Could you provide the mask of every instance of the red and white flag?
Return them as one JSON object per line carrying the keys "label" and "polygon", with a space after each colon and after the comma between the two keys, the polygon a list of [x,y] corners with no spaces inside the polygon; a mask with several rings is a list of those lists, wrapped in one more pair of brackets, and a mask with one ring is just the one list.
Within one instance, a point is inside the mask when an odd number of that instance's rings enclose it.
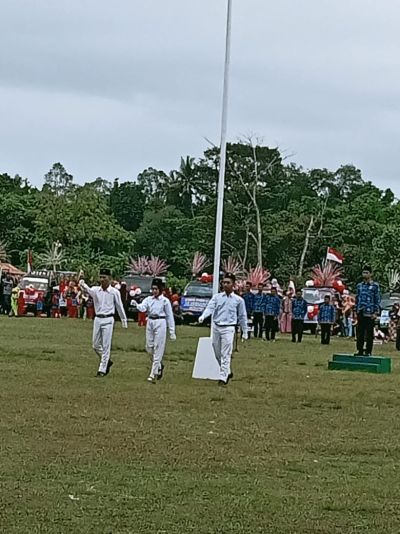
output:
{"label": "red and white flag", "polygon": [[342,264],[344,260],[344,256],[334,249],[329,247],[328,246],[326,260],[332,261],[337,263]]}

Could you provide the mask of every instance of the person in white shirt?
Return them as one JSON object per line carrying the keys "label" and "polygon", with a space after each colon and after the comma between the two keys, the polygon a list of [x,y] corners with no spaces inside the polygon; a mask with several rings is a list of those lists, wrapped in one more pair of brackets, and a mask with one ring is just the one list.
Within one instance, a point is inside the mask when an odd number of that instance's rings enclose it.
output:
{"label": "person in white shirt", "polygon": [[175,325],[171,303],[162,293],[163,287],[163,282],[159,279],[152,280],[152,296],[146,297],[141,304],[136,304],[138,311],[147,313],[148,318],[146,328],[146,349],[152,358],[152,365],[150,374],[147,380],[151,383],[162,378],[164,366],[162,362],[165,350],[167,331],[168,326],[171,341],[176,341]]}
{"label": "person in white shirt", "polygon": [[100,286],[89,287],[82,278],[78,284],[82,290],[92,297],[96,316],[94,320],[93,333],[93,348],[100,360],[97,377],[103,377],[108,374],[113,363],[110,358],[111,346],[114,323],[115,309],[118,312],[121,322],[123,328],[127,328],[127,318],[122,303],[119,291],[110,285],[111,273],[107,268],[100,271]]}
{"label": "person in white shirt", "polygon": [[231,369],[231,361],[233,349],[234,336],[237,324],[241,325],[243,341],[248,339],[248,329],[246,308],[243,298],[235,294],[233,290],[236,280],[234,274],[226,273],[222,282],[224,291],[213,296],[203,313],[198,319],[201,324],[207,317],[212,316],[212,341],[214,352],[220,366],[220,376],[219,385],[226,385],[233,376]]}

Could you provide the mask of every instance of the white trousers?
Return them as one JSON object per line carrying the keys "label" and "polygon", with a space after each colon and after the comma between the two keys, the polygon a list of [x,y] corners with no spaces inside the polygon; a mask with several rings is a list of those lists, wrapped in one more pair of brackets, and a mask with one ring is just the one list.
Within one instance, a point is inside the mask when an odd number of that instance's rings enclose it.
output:
{"label": "white trousers", "polygon": [[152,363],[151,376],[156,377],[159,373],[161,369],[161,365],[164,354],[166,342],[167,328],[166,319],[151,319],[149,318],[147,322],[146,331],[146,350],[152,357]]}
{"label": "white trousers", "polygon": [[93,348],[100,358],[100,362],[98,371],[104,373],[107,371],[107,367],[110,357],[111,346],[114,323],[114,317],[102,318],[97,317],[94,319],[93,336]]}
{"label": "white trousers", "polygon": [[220,367],[220,380],[226,382],[231,371],[231,361],[235,331],[235,326],[218,326],[213,323],[212,334],[212,343],[215,355]]}

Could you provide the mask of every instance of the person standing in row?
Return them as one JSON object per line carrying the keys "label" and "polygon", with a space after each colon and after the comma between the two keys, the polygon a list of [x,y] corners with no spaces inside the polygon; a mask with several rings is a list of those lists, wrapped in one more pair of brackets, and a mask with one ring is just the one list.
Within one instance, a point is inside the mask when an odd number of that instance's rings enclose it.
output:
{"label": "person standing in row", "polygon": [[2,282],[2,293],[3,297],[2,300],[3,300],[2,304],[4,314],[9,315],[11,311],[11,299],[13,287],[13,281],[10,274],[8,272]]}
{"label": "person standing in row", "polygon": [[372,281],[372,270],[370,266],[366,265],[363,269],[362,275],[363,281],[357,285],[356,303],[357,321],[357,355],[361,356],[365,355],[369,357],[372,353],[374,334],[374,326],[375,320],[380,310],[381,297],[379,283]]}
{"label": "person standing in row", "polygon": [[277,289],[273,286],[271,289],[271,293],[265,297],[265,305],[264,309],[265,313],[265,323],[266,341],[271,339],[274,343],[277,329],[278,331],[278,320],[280,312],[281,304],[279,296],[277,294]]}
{"label": "person standing in row", "polygon": [[243,300],[245,301],[245,305],[248,318],[250,318],[253,312],[255,295],[253,294],[252,290],[252,286],[251,282],[247,281],[245,285],[245,291],[242,296]]}
{"label": "person standing in row", "polygon": [[400,309],[399,309],[397,317],[396,328],[396,340],[395,347],[396,345],[396,350],[400,351]]}
{"label": "person standing in row", "polygon": [[100,360],[97,377],[101,378],[108,374],[113,363],[110,358],[111,346],[114,323],[114,317],[116,309],[121,320],[122,327],[127,329],[127,318],[122,303],[119,291],[110,285],[111,279],[111,271],[103,268],[100,272],[100,286],[89,287],[82,278],[79,282],[80,288],[86,292],[93,300],[96,317],[95,317],[93,329],[93,348]]}
{"label": "person standing in row", "polygon": [[307,312],[307,303],[302,296],[302,292],[300,289],[296,291],[296,295],[292,302],[292,342],[295,343],[296,341],[301,344],[303,334],[304,324],[304,319]]}
{"label": "person standing in row", "polygon": [[258,292],[254,295],[253,308],[253,318],[254,338],[262,338],[263,327],[264,317],[265,300],[265,296],[263,292],[264,286],[262,283],[259,283],[257,288]]}
{"label": "person standing in row", "polygon": [[12,289],[11,302],[11,312],[14,317],[17,317],[18,315],[18,300],[19,290],[18,286],[16,286]]}
{"label": "person standing in row", "polygon": [[171,341],[176,341],[174,317],[170,300],[162,294],[163,290],[163,282],[159,279],[152,280],[152,296],[146,297],[141,304],[135,303],[138,311],[142,313],[147,313],[148,318],[146,328],[146,350],[151,355],[152,361],[152,365],[150,374],[147,380],[152,383],[162,378],[164,366],[162,362],[165,350],[167,331],[168,326]]}
{"label": "person standing in row", "polygon": [[203,323],[207,317],[212,316],[212,343],[215,355],[220,366],[219,385],[226,385],[233,376],[231,368],[231,362],[234,338],[236,327],[239,324],[242,330],[242,340],[248,339],[248,330],[246,308],[243,298],[235,294],[233,291],[236,280],[232,273],[226,273],[222,282],[224,291],[213,296],[203,313],[199,318],[199,323]]}
{"label": "person standing in row", "polygon": [[330,303],[330,295],[325,295],[324,299],[324,303],[320,305],[318,316],[318,322],[321,327],[321,344],[325,344],[329,345],[330,341],[332,325],[335,323],[336,313],[335,307]]}
{"label": "person standing in row", "polygon": [[282,300],[281,306],[280,329],[281,333],[291,333],[292,312],[291,311],[292,306],[291,304],[292,298],[292,294],[291,290],[287,290]]}

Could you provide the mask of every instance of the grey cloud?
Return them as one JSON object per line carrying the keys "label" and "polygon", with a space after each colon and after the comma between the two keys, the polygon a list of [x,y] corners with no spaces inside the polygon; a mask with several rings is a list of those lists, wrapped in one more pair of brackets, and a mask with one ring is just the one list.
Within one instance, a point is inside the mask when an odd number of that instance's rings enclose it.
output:
{"label": "grey cloud", "polygon": [[[205,135],[217,143],[219,136],[226,2],[222,0],[189,1],[185,0],[118,0],[112,3],[101,0],[56,0],[17,0],[2,5],[0,16],[0,105],[0,171],[25,174],[37,185],[53,162],[61,160],[80,181],[98,176],[132,178],[149,165],[169,170],[178,164],[180,155],[200,155],[207,146]],[[400,5],[389,0],[340,0],[334,3],[324,0],[266,2],[262,0],[233,0],[233,39],[229,131],[232,139],[245,132],[254,131],[267,141],[295,154],[294,161],[307,167],[325,166],[331,169],[351,161],[381,187],[391,187],[400,195],[397,174],[397,145],[400,132],[398,97],[400,90],[400,35],[398,31]]]}

